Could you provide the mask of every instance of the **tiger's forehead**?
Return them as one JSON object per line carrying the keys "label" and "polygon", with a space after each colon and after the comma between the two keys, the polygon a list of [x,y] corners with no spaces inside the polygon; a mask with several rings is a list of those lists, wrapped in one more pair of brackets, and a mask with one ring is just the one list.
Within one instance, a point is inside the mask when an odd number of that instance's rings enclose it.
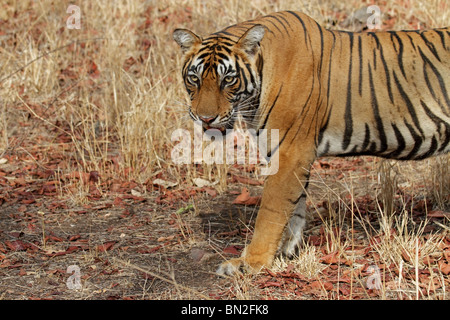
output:
{"label": "tiger's forehead", "polygon": [[198,50],[193,56],[192,62],[188,70],[188,71],[197,73],[203,77],[207,77],[209,75],[222,77],[223,76],[234,72],[233,51],[233,47],[235,43],[226,38],[218,37],[208,37],[202,41],[202,43]]}
{"label": "tiger's forehead", "polygon": [[209,50],[216,53],[220,52],[224,52],[228,54],[232,54],[232,49],[236,42],[227,37],[213,36],[215,35],[205,38],[202,42],[201,47],[199,51],[204,50]]}

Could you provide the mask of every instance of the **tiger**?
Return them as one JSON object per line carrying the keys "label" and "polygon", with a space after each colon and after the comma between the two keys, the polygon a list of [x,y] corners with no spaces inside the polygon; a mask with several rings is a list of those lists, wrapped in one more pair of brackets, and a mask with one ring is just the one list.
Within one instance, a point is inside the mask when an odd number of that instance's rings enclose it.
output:
{"label": "tiger", "polygon": [[306,218],[306,199],[311,165],[318,157],[341,156],[375,156],[389,159],[416,160],[450,152],[450,27],[425,30],[352,32],[329,30],[302,12],[284,11],[274,13],[227,27],[206,37],[201,37],[186,29],[175,29],[172,36],[182,51],[182,78],[190,100],[189,113],[194,121],[200,121],[204,129],[215,129],[223,132],[233,127],[238,115],[251,127],[257,131],[263,129],[277,129],[279,133],[278,144],[267,153],[278,152],[279,169],[277,173],[266,177],[263,192],[250,243],[244,249],[240,257],[224,261],[216,271],[221,275],[230,275],[243,272],[258,272],[264,267],[269,268],[278,254],[292,257],[301,245]]}

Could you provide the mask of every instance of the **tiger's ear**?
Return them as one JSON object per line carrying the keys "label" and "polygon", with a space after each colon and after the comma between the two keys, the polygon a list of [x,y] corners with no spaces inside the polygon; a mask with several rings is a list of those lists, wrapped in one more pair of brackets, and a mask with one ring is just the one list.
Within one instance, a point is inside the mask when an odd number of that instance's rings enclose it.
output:
{"label": "tiger's ear", "polygon": [[261,25],[256,25],[254,26],[248,30],[246,32],[239,40],[237,44],[240,47],[248,54],[252,56],[256,54],[259,47],[259,42],[263,39],[265,32],[265,27]]}
{"label": "tiger's ear", "polygon": [[192,32],[186,29],[175,29],[173,33],[173,37],[174,39],[182,49],[183,53],[187,52],[194,44],[200,43],[202,42],[201,38]]}

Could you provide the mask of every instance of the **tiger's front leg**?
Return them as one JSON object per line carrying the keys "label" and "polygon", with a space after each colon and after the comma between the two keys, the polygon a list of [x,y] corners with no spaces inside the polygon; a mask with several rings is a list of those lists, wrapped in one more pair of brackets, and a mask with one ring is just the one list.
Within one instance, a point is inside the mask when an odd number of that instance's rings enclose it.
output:
{"label": "tiger's front leg", "polygon": [[265,184],[260,208],[256,219],[254,233],[251,242],[244,250],[240,258],[230,260],[223,263],[216,272],[220,275],[230,275],[237,272],[243,267],[250,272],[258,272],[263,266],[270,267],[277,252],[287,224],[291,217],[292,213],[299,203],[303,203],[305,197],[304,193],[305,187],[309,173],[310,166],[314,159],[314,152],[305,152],[301,158],[290,157],[289,153],[283,154],[280,152],[279,172],[274,175],[268,177]]}

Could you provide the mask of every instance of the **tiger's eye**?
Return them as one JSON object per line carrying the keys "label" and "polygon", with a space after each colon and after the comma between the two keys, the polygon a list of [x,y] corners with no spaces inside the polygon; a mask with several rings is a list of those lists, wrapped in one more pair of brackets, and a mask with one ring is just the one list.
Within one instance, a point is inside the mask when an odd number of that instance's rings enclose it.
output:
{"label": "tiger's eye", "polygon": [[188,77],[191,82],[195,83],[199,81],[199,78],[198,77],[194,75],[191,75]]}
{"label": "tiger's eye", "polygon": [[224,79],[225,82],[227,83],[231,83],[234,79],[234,77],[230,76],[226,76]]}

